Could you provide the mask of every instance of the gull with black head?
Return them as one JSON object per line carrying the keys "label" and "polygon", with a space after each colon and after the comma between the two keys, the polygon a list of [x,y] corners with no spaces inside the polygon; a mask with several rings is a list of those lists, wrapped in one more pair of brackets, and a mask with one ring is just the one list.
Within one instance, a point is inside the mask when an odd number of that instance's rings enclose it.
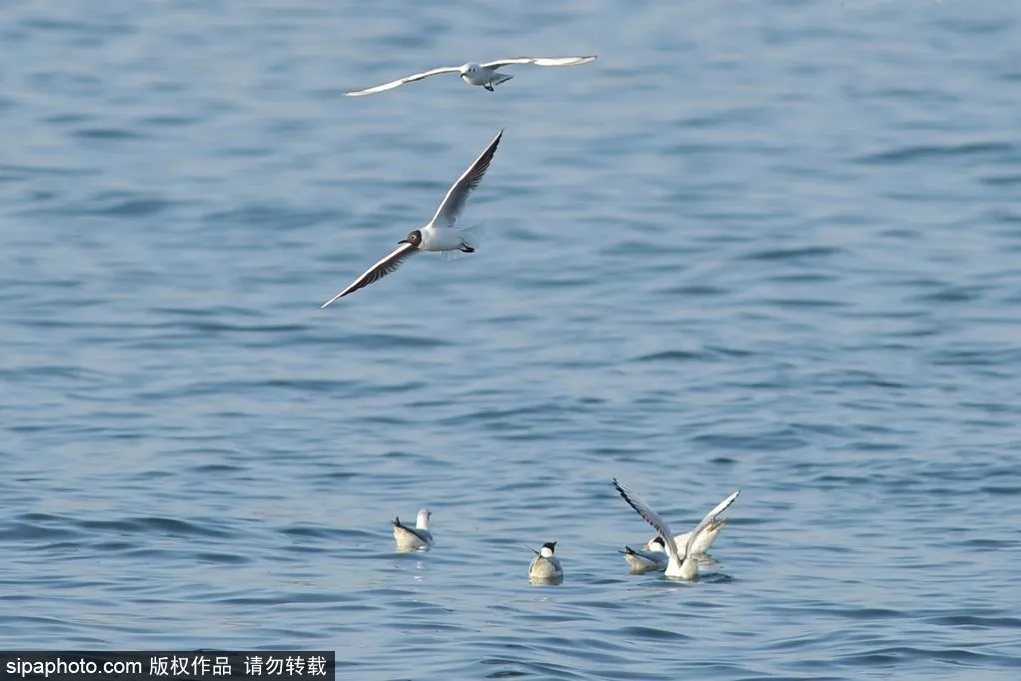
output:
{"label": "gull with black head", "polygon": [[669,578],[690,581],[698,580],[698,562],[691,552],[694,541],[705,528],[737,498],[739,491],[733,493],[713,509],[690,534],[688,540],[683,546],[683,554],[679,551],[674,536],[669,527],[659,514],[651,508],[648,503],[626,485],[614,478],[613,483],[620,496],[645,520],[656,530],[666,549],[667,561],[665,576]]}
{"label": "gull with black head", "polygon": [[[652,571],[664,570],[669,562],[665,547],[661,538],[657,537],[649,543],[644,550],[626,546],[622,553],[632,572],[636,574]],[[657,548],[647,548],[651,545]]]}
{"label": "gull with black head", "polygon": [[529,579],[534,583],[546,584],[544,583],[554,584],[562,582],[564,574],[559,560],[554,554],[556,542],[546,542],[539,551],[531,549],[536,555],[529,567]]}
{"label": "gull with black head", "polygon": [[320,307],[325,308],[341,298],[375,282],[393,272],[410,256],[421,251],[474,253],[475,249],[473,237],[476,227],[461,229],[456,228],[456,223],[469,195],[481,183],[503,135],[502,129],[482,153],[451,187],[428,224],[409,233],[391,253],[377,262],[343,290]]}

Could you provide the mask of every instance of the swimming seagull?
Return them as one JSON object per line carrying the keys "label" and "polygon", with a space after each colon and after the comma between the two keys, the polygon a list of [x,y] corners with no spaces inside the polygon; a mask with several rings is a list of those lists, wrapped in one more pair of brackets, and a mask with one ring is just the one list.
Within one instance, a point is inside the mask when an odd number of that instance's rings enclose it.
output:
{"label": "swimming seagull", "polygon": [[410,256],[420,251],[433,251],[474,253],[475,249],[472,233],[477,228],[455,229],[455,224],[471,191],[480,184],[488,168],[502,137],[502,129],[482,153],[451,187],[428,224],[409,233],[391,253],[377,262],[342,291],[322,305],[321,310],[339,299],[384,277],[393,272]]}
{"label": "swimming seagull", "polygon": [[737,498],[739,491],[732,494],[709,513],[692,532],[683,547],[683,555],[679,551],[673,535],[665,521],[638,495],[615,478],[613,484],[623,499],[647,522],[656,529],[665,546],[668,557],[668,561],[665,572],[665,577],[692,581],[698,579],[698,564],[691,551],[694,540],[705,528]]}
{"label": "swimming seagull", "polygon": [[657,548],[642,550],[633,549],[629,546],[625,546],[625,550],[621,552],[635,574],[666,569],[668,558],[662,539],[658,536],[649,543]]}
{"label": "swimming seagull", "polygon": [[536,556],[531,562],[529,569],[529,577],[533,582],[542,583],[559,583],[563,578],[563,571],[559,560],[554,554],[556,542],[546,542],[539,551],[532,549]]}
{"label": "swimming seagull", "polygon": [[428,527],[428,523],[431,513],[427,508],[421,508],[418,513],[415,527],[410,527],[402,523],[398,516],[392,521],[394,537],[398,551],[428,550],[433,542],[433,536]]}
{"label": "swimming seagull", "polygon": [[[716,508],[706,517],[711,519],[703,530],[695,537],[690,550],[690,555],[696,556],[705,554],[720,533],[727,522],[726,518],[718,518],[719,514],[726,510],[738,496],[739,491],[729,497]],[[664,544],[658,535],[644,545],[645,551],[652,551],[665,552]],[[677,546],[686,545],[693,531],[675,535],[674,540]]]}
{"label": "swimming seagull", "polygon": [[403,84],[420,80],[432,76],[447,73],[459,73],[461,78],[469,85],[481,86],[490,92],[494,92],[494,87],[513,78],[512,75],[500,73],[497,70],[504,66],[519,64],[531,64],[539,66],[573,66],[587,63],[597,59],[596,55],[577,57],[545,58],[522,57],[503,59],[485,63],[468,62],[460,66],[440,67],[405,77],[377,86],[361,90],[343,93],[347,96],[364,96],[396,88]]}

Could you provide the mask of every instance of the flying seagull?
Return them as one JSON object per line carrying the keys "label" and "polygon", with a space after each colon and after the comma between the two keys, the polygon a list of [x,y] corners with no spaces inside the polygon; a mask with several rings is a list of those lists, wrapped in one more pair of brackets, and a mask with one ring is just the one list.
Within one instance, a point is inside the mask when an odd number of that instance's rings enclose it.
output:
{"label": "flying seagull", "polygon": [[469,62],[459,66],[440,67],[408,76],[380,85],[361,90],[346,92],[345,96],[361,96],[373,94],[393,89],[407,83],[421,80],[428,77],[446,73],[459,73],[461,78],[469,85],[480,86],[493,93],[495,86],[512,79],[512,75],[497,72],[501,67],[519,64],[531,64],[539,66],[574,66],[587,63],[597,59],[596,55],[576,57],[543,58],[521,57],[504,59],[483,63]]}
{"label": "flying seagull", "polygon": [[470,192],[478,186],[490,164],[503,134],[502,129],[485,150],[451,187],[433,217],[428,224],[409,233],[391,253],[377,262],[338,294],[323,304],[321,310],[339,299],[382,278],[396,270],[410,256],[420,251],[437,251],[474,253],[475,249],[472,237],[474,227],[459,230],[454,226]]}

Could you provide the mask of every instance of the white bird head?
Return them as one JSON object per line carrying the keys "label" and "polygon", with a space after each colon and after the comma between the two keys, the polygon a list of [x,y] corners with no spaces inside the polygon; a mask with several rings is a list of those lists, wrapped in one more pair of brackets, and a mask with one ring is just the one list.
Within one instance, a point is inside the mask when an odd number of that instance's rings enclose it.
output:
{"label": "white bird head", "polygon": [[431,516],[431,512],[427,508],[423,508],[419,510],[417,517],[416,526],[419,529],[428,529],[428,521]]}
{"label": "white bird head", "polygon": [[554,554],[555,546],[557,542],[548,542],[543,545],[541,549],[538,553],[541,557],[546,558],[551,558]]}
{"label": "white bird head", "polygon": [[478,73],[481,69],[481,65],[477,63],[473,62],[469,62],[461,66],[460,71],[462,77],[469,75],[474,75]]}

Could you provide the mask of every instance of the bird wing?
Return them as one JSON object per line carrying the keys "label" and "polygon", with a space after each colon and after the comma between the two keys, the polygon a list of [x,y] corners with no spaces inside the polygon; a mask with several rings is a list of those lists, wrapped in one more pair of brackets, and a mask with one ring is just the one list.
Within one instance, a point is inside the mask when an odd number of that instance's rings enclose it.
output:
{"label": "bird wing", "polygon": [[444,199],[439,206],[432,220],[432,225],[442,222],[441,226],[450,227],[454,225],[469,195],[481,182],[489,166],[502,137],[503,131],[502,129],[483,152],[449,189]]}
{"label": "bird wing", "polygon": [[441,67],[408,76],[380,85],[361,90],[346,92],[343,96],[361,96],[373,94],[395,88],[406,83],[417,81],[432,76],[445,73],[452,73],[461,71],[459,66],[457,67]]}
{"label": "bird wing", "polygon": [[741,490],[737,490],[722,501],[705,516],[690,534],[685,545],[685,557],[689,556],[693,543],[700,533],[717,520],[718,516],[724,512],[737,498]]}
{"label": "bird wing", "polygon": [[417,247],[409,242],[401,242],[397,248],[372,266],[342,291],[322,305],[321,310],[339,299],[382,278],[398,269],[405,259],[417,251]]}
{"label": "bird wing", "polygon": [[673,535],[665,521],[640,496],[615,478],[613,482],[619,494],[631,507],[657,531],[664,541],[669,555],[676,560],[680,560],[677,548]]}
{"label": "bird wing", "polygon": [[587,63],[596,59],[597,55],[590,56],[547,58],[519,57],[498,60],[481,64],[482,68],[497,69],[505,65],[524,64],[531,64],[541,66],[573,66]]}
{"label": "bird wing", "polygon": [[395,528],[414,535],[420,541],[427,544],[429,543],[429,537],[416,528],[411,527],[404,524],[397,518],[391,522]]}

